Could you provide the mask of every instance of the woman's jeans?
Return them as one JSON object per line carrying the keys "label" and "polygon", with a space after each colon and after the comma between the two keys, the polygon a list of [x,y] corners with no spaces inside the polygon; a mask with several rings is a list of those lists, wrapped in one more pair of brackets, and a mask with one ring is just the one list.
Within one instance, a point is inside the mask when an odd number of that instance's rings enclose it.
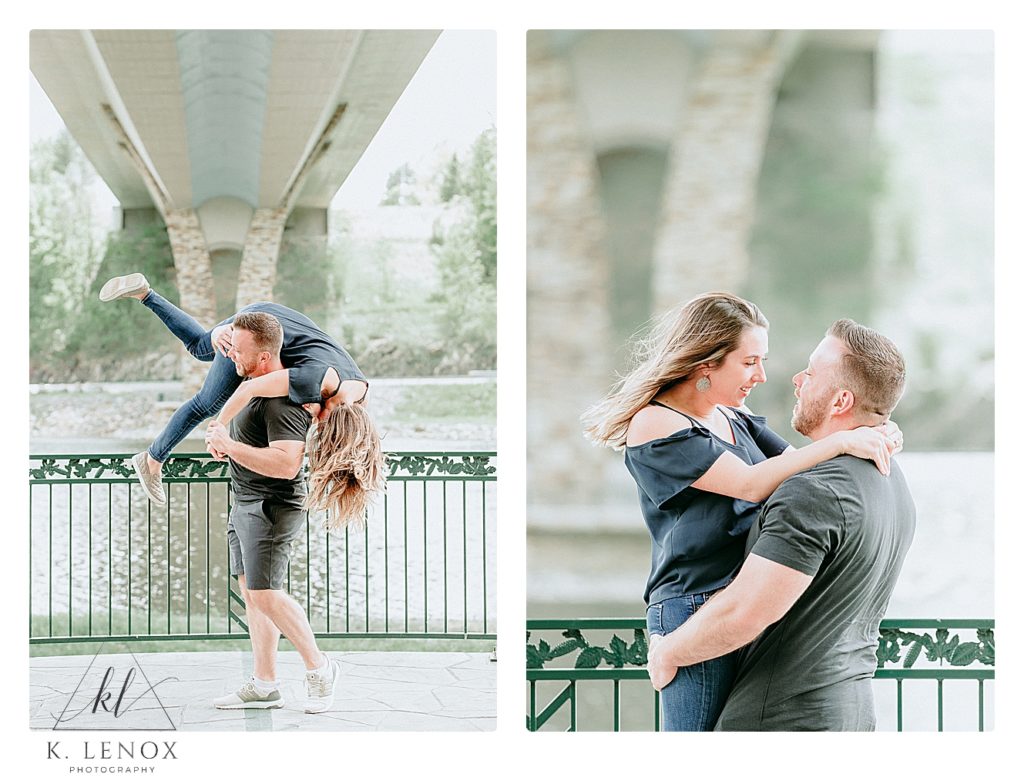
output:
{"label": "woman's jeans", "polygon": [[[728,655],[678,669],[676,676],[661,692],[663,720],[661,728],[665,731],[707,731],[712,730],[722,710],[733,683],[736,669],[736,651]],[[647,627],[650,634],[666,635],[683,624],[710,598],[711,593],[673,597],[649,606],[647,612]]]}
{"label": "woman's jeans", "polygon": [[[162,432],[158,435],[149,449],[150,456],[161,463],[165,461],[174,447],[179,444],[200,422],[218,413],[243,379],[237,373],[233,361],[214,350],[211,339],[212,331],[207,331],[194,319],[151,289],[142,303],[157,315],[172,333],[183,343],[190,354],[201,361],[213,363],[199,392],[178,409]],[[230,318],[221,324],[231,322]]]}

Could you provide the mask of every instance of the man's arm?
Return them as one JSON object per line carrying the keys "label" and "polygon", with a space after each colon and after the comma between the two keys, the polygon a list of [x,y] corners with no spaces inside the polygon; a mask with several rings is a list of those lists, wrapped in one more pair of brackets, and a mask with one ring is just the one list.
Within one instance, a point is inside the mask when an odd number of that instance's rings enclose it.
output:
{"label": "man's arm", "polygon": [[812,576],[752,553],[746,560],[734,581],[710,600],[681,626],[660,640],[651,639],[648,667],[654,687],[660,690],[674,679],[678,667],[688,666],[726,654],[751,642],[770,625],[782,618],[811,582]]}
{"label": "man's arm", "polygon": [[301,468],[305,442],[297,440],[272,440],[266,448],[258,448],[238,442],[230,438],[227,427],[213,420],[207,430],[206,441],[209,448],[225,455],[240,465],[252,471],[269,477],[288,479],[294,478]]}

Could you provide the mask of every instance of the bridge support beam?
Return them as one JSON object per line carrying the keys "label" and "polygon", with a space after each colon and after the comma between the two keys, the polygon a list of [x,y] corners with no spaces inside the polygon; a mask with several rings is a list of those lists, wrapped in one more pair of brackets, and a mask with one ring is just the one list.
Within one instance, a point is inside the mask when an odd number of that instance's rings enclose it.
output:
{"label": "bridge support beam", "polygon": [[[210,256],[205,237],[195,210],[191,209],[170,209],[164,216],[175,266],[181,308],[206,327],[212,327],[217,321],[215,300]],[[185,395],[190,396],[198,390],[209,368],[209,364],[197,361],[187,354],[183,354],[182,373]]]}
{"label": "bridge support beam", "polygon": [[721,46],[711,48],[697,73],[688,104],[672,144],[661,212],[661,223],[655,243],[653,282],[654,312],[663,312],[705,290],[737,290],[747,278],[749,265],[748,244],[754,216],[758,181],[779,77],[786,53],[769,41],[764,45]]}
{"label": "bridge support beam", "polygon": [[282,237],[288,213],[286,208],[259,208],[254,211],[246,236],[239,273],[239,278],[236,296],[236,311],[249,304],[259,301],[272,301]]}
{"label": "bridge support beam", "polygon": [[548,36],[532,32],[528,45],[528,222],[527,333],[529,426],[528,453],[532,472],[530,505],[592,501],[593,474],[606,466],[609,453],[591,446],[583,437],[578,417],[584,406],[600,398],[609,383],[611,347],[608,300],[609,264],[606,257],[596,163],[581,130],[568,63],[551,52]]}

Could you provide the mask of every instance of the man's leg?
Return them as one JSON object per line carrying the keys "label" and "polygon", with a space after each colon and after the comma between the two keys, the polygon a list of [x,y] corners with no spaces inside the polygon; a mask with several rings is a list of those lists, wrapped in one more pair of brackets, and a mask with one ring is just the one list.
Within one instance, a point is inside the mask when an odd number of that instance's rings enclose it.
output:
{"label": "man's leg", "polygon": [[306,614],[296,601],[283,590],[292,543],[306,525],[306,514],[300,507],[268,500],[251,506],[247,515],[251,522],[249,526],[254,532],[249,541],[247,567],[249,591],[248,596],[254,606],[273,622],[278,629],[290,640],[302,658],[306,668],[305,682],[307,693],[306,712],[313,713],[326,711],[333,701],[335,687],[340,675],[340,663],[327,657],[318,647]]}
{"label": "man's leg", "polygon": [[276,681],[276,659],[278,643],[281,633],[273,620],[257,604],[263,600],[253,599],[253,592],[246,587],[244,575],[240,575],[238,579],[242,595],[246,605],[246,616],[253,653],[253,673],[255,678],[267,682]]}
{"label": "man's leg", "polygon": [[[325,661],[325,657],[318,647],[306,614],[295,600],[284,591],[273,589],[249,589],[246,598],[248,616],[248,606],[252,605],[262,620],[270,621],[274,636],[274,652],[279,630],[294,646],[304,661],[307,670],[321,669]],[[254,655],[256,654],[256,639],[253,635]],[[263,677],[256,666],[256,677]],[[273,659],[270,658],[270,670],[273,671]],[[253,630],[253,626],[250,622],[250,634]],[[260,660],[255,660],[256,665],[260,665]]]}
{"label": "man's leg", "polygon": [[246,581],[242,549],[243,541],[248,539],[247,521],[249,516],[244,501],[234,504],[227,526],[230,574],[237,576],[242,597],[246,604],[246,615],[254,657],[254,677],[243,684],[237,691],[215,699],[212,704],[219,709],[277,708],[284,704],[276,682],[275,666],[277,642],[280,634],[268,617],[260,612],[251,602]]}

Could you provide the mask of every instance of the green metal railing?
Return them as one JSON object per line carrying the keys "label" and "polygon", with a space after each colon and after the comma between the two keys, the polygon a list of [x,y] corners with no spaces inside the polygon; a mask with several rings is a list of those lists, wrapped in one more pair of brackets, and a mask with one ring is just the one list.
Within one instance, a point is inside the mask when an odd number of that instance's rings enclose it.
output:
{"label": "green metal railing", "polygon": [[[30,455],[29,582],[29,637],[32,644],[107,640],[220,639],[245,637],[244,605],[228,567],[226,524],[232,501],[228,466],[203,454],[175,455],[163,465],[168,502],[161,508],[148,501],[126,455]],[[324,638],[424,638],[495,639],[495,489],[497,457],[495,452],[409,452],[390,454],[387,493],[369,509],[365,526],[328,534],[315,518],[308,519],[302,539],[294,545],[285,588],[305,607],[316,636]]]}
{"label": "green metal railing", "polygon": [[[602,726],[592,728],[620,731],[626,728],[660,731],[660,695],[650,687],[646,666],[648,646],[644,619],[555,619],[527,621],[527,635],[528,729],[535,732],[543,728],[577,731],[582,728],[581,715],[604,717]],[[977,730],[985,731],[985,683],[995,680],[994,620],[949,620],[888,619],[881,622],[875,679],[896,681],[895,728],[903,732],[906,702],[905,681],[934,681],[936,706],[934,728],[941,732],[945,728],[945,683],[952,681],[974,681],[977,685]],[[622,714],[627,698],[631,724],[626,725]],[[974,632],[974,639],[961,640],[959,631],[952,630]],[[632,633],[631,642],[620,638],[615,632]],[[611,684],[611,699],[608,703],[607,683]],[[562,666],[545,667],[555,661]],[[591,725],[600,719],[589,718]],[[610,709],[610,726],[606,718]]]}

